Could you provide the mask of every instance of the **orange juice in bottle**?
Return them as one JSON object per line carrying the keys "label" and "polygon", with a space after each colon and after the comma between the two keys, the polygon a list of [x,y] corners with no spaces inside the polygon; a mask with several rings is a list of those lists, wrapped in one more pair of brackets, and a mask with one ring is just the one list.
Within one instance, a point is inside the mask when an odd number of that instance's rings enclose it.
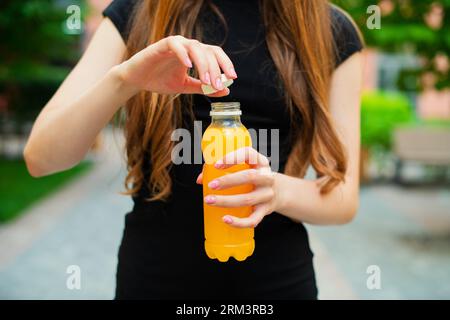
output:
{"label": "orange juice in bottle", "polygon": [[[212,122],[203,135],[202,142],[202,150],[205,162],[203,170],[203,197],[211,194],[218,195],[231,195],[251,192],[254,188],[251,184],[239,186],[221,190],[213,190],[208,187],[209,182],[221,176],[250,168],[249,164],[238,164],[226,169],[216,169],[214,165],[216,161],[223,158],[226,154],[243,147],[251,146],[251,136],[240,120],[241,111],[239,102],[212,103],[211,116]],[[204,218],[205,250],[209,258],[225,262],[232,256],[239,261],[243,261],[253,253],[255,245],[253,228],[238,228],[228,225],[222,220],[223,216],[228,215],[239,217],[248,217],[252,212],[251,206],[237,208],[212,206],[204,202]]]}

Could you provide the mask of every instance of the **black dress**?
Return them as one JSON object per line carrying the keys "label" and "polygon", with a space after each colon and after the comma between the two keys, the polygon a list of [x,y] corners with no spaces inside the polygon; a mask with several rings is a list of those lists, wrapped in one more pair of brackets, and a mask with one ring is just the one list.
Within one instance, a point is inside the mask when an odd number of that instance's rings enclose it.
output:
{"label": "black dress", "polygon": [[[198,164],[183,164],[173,166],[171,173],[173,184],[172,194],[168,202],[148,202],[144,200],[149,195],[146,186],[134,198],[134,209],[126,215],[124,233],[118,256],[116,299],[217,299],[226,298],[241,299],[317,299],[317,293],[311,252],[305,227],[276,212],[265,217],[255,230],[256,247],[253,255],[242,263],[232,259],[225,263],[209,259],[204,252],[202,187],[194,182],[203,167]],[[289,137],[290,117],[276,82],[276,71],[265,41],[264,29],[258,8],[258,1],[213,0],[227,20],[228,35],[222,47],[234,63],[238,78],[232,86],[230,96],[218,99],[210,99],[201,95],[194,95],[194,113],[197,120],[203,121],[203,131],[210,122],[209,112],[211,101],[239,101],[243,112],[242,121],[247,128],[260,129],[279,129],[279,171],[283,171],[291,146]],[[346,17],[333,9],[333,14],[339,51],[338,64],[362,47],[354,28]],[[102,14],[110,18],[126,41],[134,1],[116,0]],[[209,9],[201,11],[200,21],[208,26],[203,42],[217,45],[223,40],[224,30]],[[146,164],[143,170],[148,173],[152,164]],[[270,142],[270,132],[267,151],[272,144],[278,144],[275,140]]]}

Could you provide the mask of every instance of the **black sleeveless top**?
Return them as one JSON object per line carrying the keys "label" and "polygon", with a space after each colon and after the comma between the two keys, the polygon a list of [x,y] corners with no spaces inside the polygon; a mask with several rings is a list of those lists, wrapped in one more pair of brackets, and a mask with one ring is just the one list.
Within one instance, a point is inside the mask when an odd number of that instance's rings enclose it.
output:
{"label": "black sleeveless top", "polygon": [[[117,276],[116,299],[140,298],[161,299],[216,299],[223,298],[278,299],[315,299],[317,295],[312,260],[313,255],[309,247],[307,232],[303,225],[275,212],[265,217],[255,230],[256,247],[253,255],[242,263],[232,259],[225,263],[209,259],[204,251],[202,187],[194,182],[202,168],[202,164],[182,164],[173,166],[171,173],[173,183],[172,194],[168,202],[149,202],[144,200],[150,195],[147,187],[143,187],[137,196],[133,197],[134,209],[126,215],[124,234],[120,248]],[[240,101],[243,114],[241,119],[245,127],[255,129],[279,129],[279,140],[272,139],[269,130],[266,144],[261,140],[267,151],[258,150],[268,156],[274,144],[279,146],[279,163],[273,168],[282,173],[291,148],[290,131],[290,117],[277,81],[277,72],[266,45],[263,23],[259,11],[258,1],[213,0],[227,21],[227,34],[217,18],[206,6],[200,15],[200,22],[206,25],[203,43],[220,44],[225,39],[222,47],[232,60],[238,75],[228,97],[214,99],[194,94],[194,113],[196,120],[201,120],[203,131],[209,125],[210,103],[216,101]],[[337,66],[362,47],[357,32],[348,18],[333,8],[333,25],[338,51]],[[141,1],[116,0],[102,13],[110,19],[126,41],[132,19],[132,9]],[[147,162],[143,169],[147,175],[151,168],[151,164]],[[190,119],[186,124],[192,133],[193,126]]]}

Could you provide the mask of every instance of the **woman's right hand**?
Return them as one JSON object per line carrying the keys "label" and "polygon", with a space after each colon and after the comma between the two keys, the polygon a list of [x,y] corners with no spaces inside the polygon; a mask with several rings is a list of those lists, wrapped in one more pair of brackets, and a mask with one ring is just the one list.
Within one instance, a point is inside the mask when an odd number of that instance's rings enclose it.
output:
{"label": "woman's right hand", "polygon": [[[203,94],[201,87],[202,84],[212,85],[218,91],[210,96],[219,97],[229,94],[229,90],[223,87],[221,80],[221,68],[226,76],[231,79],[237,78],[233,65],[230,59],[220,47],[211,45],[207,45],[195,40],[185,38],[178,35],[176,36],[170,36],[150,45],[119,65],[118,68],[121,79],[129,86],[133,87],[136,91],[145,90],[162,94]],[[186,71],[194,65],[198,73],[200,80],[189,76]]]}

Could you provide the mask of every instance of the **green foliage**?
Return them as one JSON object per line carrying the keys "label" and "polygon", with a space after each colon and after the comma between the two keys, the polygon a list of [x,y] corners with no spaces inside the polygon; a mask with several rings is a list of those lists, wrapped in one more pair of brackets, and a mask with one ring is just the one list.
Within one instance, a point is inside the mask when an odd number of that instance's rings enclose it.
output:
{"label": "green foliage", "polygon": [[413,120],[412,107],[407,97],[399,93],[376,91],[363,93],[361,108],[361,139],[362,145],[368,148],[378,147],[385,150],[389,150],[391,146],[391,141],[393,129],[400,124],[407,123]]}
{"label": "green foliage", "polygon": [[[63,32],[63,27],[67,17],[65,1],[45,0],[28,0],[24,1],[8,0],[1,0],[0,5],[0,33],[2,37],[0,48],[0,80],[11,82],[28,79],[36,80],[36,71],[50,64],[66,64],[72,62],[78,55],[79,36],[68,35]],[[43,77],[51,77],[51,73]]]}
{"label": "green foliage", "polygon": [[92,164],[88,162],[84,162],[77,166],[67,171],[37,179],[30,176],[27,171],[25,164],[23,160],[6,160],[0,158],[0,213],[0,223],[13,219],[26,208],[38,200],[43,198],[76,176],[90,168]]}
{"label": "green foliage", "polygon": [[0,47],[0,94],[8,100],[8,118],[20,121],[24,119],[33,119],[49,99],[66,76],[79,55],[81,35],[70,35],[66,33],[64,27],[69,15],[66,11],[67,7],[72,4],[79,5],[83,14],[84,0],[69,1],[65,0],[1,0],[0,5],[0,32],[1,36]]}
{"label": "green foliage", "polygon": [[[426,71],[432,71],[436,76],[437,80],[436,87],[439,89],[450,87],[450,83],[448,73],[439,72],[435,67],[432,61],[437,53],[441,53],[449,56],[450,50],[450,0],[422,0],[418,1],[408,0],[392,0],[394,10],[381,16],[381,29],[369,29],[366,24],[368,17],[367,8],[372,5],[379,4],[379,1],[367,0],[331,0],[336,4],[344,9],[351,15],[362,32],[368,46],[379,48],[386,52],[413,52],[424,58],[425,63],[420,68],[420,73],[415,70],[411,70],[410,74],[416,76],[416,81],[421,74]],[[427,24],[425,18],[426,14],[429,13],[433,4],[438,4],[442,6],[444,13],[444,17],[443,22],[440,28],[434,29]],[[421,89],[417,85],[414,89]],[[402,87],[401,83],[398,84]]]}

